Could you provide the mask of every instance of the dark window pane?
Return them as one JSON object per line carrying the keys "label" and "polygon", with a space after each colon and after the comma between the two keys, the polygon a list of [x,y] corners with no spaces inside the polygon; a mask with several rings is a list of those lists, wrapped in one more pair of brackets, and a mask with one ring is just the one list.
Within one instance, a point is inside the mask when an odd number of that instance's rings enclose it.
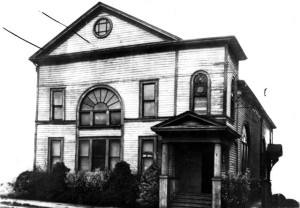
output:
{"label": "dark window pane", "polygon": [[99,103],[95,105],[94,110],[97,111],[101,111],[109,109],[107,108],[109,107],[105,104],[103,103]]}
{"label": "dark window pane", "polygon": [[51,151],[52,149],[51,154],[51,156],[59,156],[60,158],[61,154],[61,141],[56,140],[52,140],[51,143]]}
{"label": "dark window pane", "polygon": [[194,112],[201,115],[206,114],[207,114],[207,98],[205,97],[195,97],[194,100]]}
{"label": "dark window pane", "polygon": [[93,156],[93,157],[96,156],[105,157],[106,147],[106,140],[95,140],[94,139],[92,148]]}
{"label": "dark window pane", "polygon": [[116,125],[121,124],[121,112],[110,112],[110,124],[112,125]]}
{"label": "dark window pane", "polygon": [[89,170],[89,157],[79,157],[79,170]]}
{"label": "dark window pane", "polygon": [[144,84],[143,87],[143,100],[154,100],[155,98],[155,84]]}
{"label": "dark window pane", "polygon": [[54,118],[52,119],[62,119],[63,117],[63,112],[62,107],[56,107],[58,106],[54,107],[53,111],[54,109]]}
{"label": "dark window pane", "polygon": [[142,146],[143,150],[142,148],[143,153],[152,153],[153,155],[153,149],[154,145],[153,140],[144,140],[143,143],[143,148]]}
{"label": "dark window pane", "polygon": [[81,113],[80,116],[80,124],[82,125],[86,125],[84,126],[88,125],[89,127],[90,123],[90,113]]}
{"label": "dark window pane", "polygon": [[155,116],[155,106],[154,102],[144,102],[144,109],[143,116]]}
{"label": "dark window pane", "polygon": [[106,125],[107,117],[107,116],[106,112],[102,113],[94,113],[94,121],[95,125]]}
{"label": "dark window pane", "polygon": [[91,142],[87,141],[79,141],[79,156],[89,156],[89,143]]}
{"label": "dark window pane", "polygon": [[196,83],[200,83],[205,84],[209,81],[207,81],[207,76],[204,74],[201,73],[196,76],[195,77],[194,83],[195,82]]}
{"label": "dark window pane", "polygon": [[110,91],[107,91],[106,98],[105,96],[104,100],[105,98],[104,103],[107,103],[112,97],[113,96],[115,95]]}
{"label": "dark window pane", "polygon": [[54,105],[62,105],[63,103],[63,92],[61,91],[54,91],[53,94],[54,101],[53,102]]}
{"label": "dark window pane", "polygon": [[92,170],[94,170],[98,168],[100,168],[102,170],[106,169],[105,168],[105,157],[93,157],[92,162]]}
{"label": "dark window pane", "polygon": [[95,140],[93,141],[92,152],[92,168],[93,170],[97,168],[99,168],[103,170],[105,168],[105,164],[106,146],[106,140]]}

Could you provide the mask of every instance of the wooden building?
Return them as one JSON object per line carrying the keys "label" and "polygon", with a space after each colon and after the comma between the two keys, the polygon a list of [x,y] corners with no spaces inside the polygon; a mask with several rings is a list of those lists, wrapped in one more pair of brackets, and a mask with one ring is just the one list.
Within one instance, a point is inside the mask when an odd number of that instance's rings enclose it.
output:
{"label": "wooden building", "polygon": [[221,175],[227,172],[235,173],[245,171],[248,167],[253,175],[265,179],[268,175],[270,169],[267,162],[267,146],[273,143],[272,133],[275,126],[245,81],[239,80],[239,61],[245,60],[246,56],[238,42],[234,36],[187,40],[183,40],[165,31],[102,3],[98,3],[33,55],[29,59],[36,65],[37,77],[37,102],[35,148],[35,165],[51,167],[58,161],[62,161],[73,170],[113,169],[116,162],[123,160],[128,162],[132,169],[140,173],[155,161],[161,166],[160,189],[160,207],[180,207],[180,196],[192,194],[199,200],[215,208],[221,206]]}

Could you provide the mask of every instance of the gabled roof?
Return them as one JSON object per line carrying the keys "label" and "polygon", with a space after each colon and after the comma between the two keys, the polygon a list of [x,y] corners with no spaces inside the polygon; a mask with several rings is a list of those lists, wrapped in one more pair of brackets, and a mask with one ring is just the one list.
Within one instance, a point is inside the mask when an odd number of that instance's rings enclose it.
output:
{"label": "gabled roof", "polygon": [[118,17],[127,21],[153,34],[162,38],[166,41],[182,40],[180,38],[174,35],[163,30],[143,21],[128,14],[100,2],[93,7],[81,16],[69,26],[65,29],[49,42],[29,58],[30,60],[34,60],[45,54],[58,45],[64,41],[69,37],[74,34],[74,30],[75,31],[86,23],[86,21],[94,17],[99,11],[103,11],[118,16]]}

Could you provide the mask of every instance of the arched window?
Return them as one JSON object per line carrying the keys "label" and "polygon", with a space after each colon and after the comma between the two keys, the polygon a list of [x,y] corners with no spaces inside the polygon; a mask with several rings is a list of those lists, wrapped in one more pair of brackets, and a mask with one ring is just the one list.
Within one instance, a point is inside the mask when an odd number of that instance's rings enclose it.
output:
{"label": "arched window", "polygon": [[192,109],[194,112],[195,113],[201,115],[207,115],[209,111],[209,82],[208,77],[206,74],[202,73],[198,73],[194,76],[193,81],[192,104]]}
{"label": "arched window", "polygon": [[233,77],[231,81],[231,96],[230,111],[230,116],[233,120],[234,119],[235,111],[235,78]]}
{"label": "arched window", "polygon": [[242,130],[241,145],[241,171],[244,172],[245,172],[248,166],[248,138],[246,126],[244,125]]}
{"label": "arched window", "polygon": [[80,120],[80,126],[117,126],[121,125],[121,103],[117,95],[111,90],[107,88],[102,87],[93,90],[86,95],[83,99],[81,103],[79,112]]}

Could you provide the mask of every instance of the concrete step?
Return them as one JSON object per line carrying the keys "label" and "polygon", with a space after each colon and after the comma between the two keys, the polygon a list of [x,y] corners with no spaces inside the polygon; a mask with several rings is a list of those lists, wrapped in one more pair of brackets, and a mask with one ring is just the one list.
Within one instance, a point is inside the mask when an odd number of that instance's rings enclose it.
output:
{"label": "concrete step", "polygon": [[211,194],[200,194],[202,195],[196,194],[182,193],[178,193],[175,198],[171,201],[170,207],[173,208],[180,208],[178,207],[187,208],[211,208],[212,206],[212,198]]}

